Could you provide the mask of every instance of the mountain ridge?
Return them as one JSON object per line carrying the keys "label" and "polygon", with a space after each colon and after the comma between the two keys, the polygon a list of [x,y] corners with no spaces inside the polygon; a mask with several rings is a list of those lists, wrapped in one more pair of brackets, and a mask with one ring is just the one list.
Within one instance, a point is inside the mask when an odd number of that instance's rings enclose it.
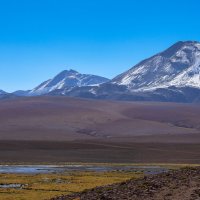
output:
{"label": "mountain ridge", "polygon": [[128,70],[122,73],[110,80],[104,77],[88,74],[82,74],[72,69],[68,70],[64,70],[51,79],[45,81],[33,89],[26,91],[17,91],[12,94],[18,96],[38,96],[43,95],[60,96],[66,96],[86,98],[101,99],[123,100],[138,101],[162,101],[185,102],[200,102],[200,43],[196,41],[179,41],[163,51],[143,60]]}
{"label": "mountain ridge", "polygon": [[29,95],[32,96],[37,95],[41,95],[53,92],[54,91],[59,90],[64,92],[65,90],[70,91],[72,88],[77,87],[89,86],[96,85],[109,81],[109,79],[100,76],[89,74],[82,74],[74,70],[70,69],[71,70],[65,70],[61,72],[51,79],[45,81],[35,88],[29,92]]}
{"label": "mountain ridge", "polygon": [[128,100],[133,101],[149,101],[188,102],[200,102],[200,43],[196,41],[187,41],[185,42],[181,41],[173,45],[164,51],[142,61],[130,69],[114,78],[110,81],[97,87],[90,88],[82,90],[79,88],[75,88],[66,95],[78,97],[86,97],[98,99]]}
{"label": "mountain ridge", "polygon": [[[111,82],[115,84],[126,85],[131,89],[138,90],[154,90],[157,88],[165,88],[171,86],[181,86],[177,80],[173,82],[173,81],[179,74],[185,70],[189,70],[189,67],[197,68],[200,69],[200,43],[195,41],[188,41],[184,42],[178,42],[170,47],[166,50],[153,56],[149,58],[144,60],[127,71],[116,77]],[[191,82],[191,84],[189,84],[192,78],[190,80],[188,76],[188,78],[182,85],[190,86],[195,87],[195,83]],[[196,85],[200,89],[200,78],[199,74],[200,74],[199,70],[196,70],[199,79]],[[196,72],[192,68],[190,71]]]}
{"label": "mountain ridge", "polygon": [[0,95],[3,95],[8,93],[3,90],[0,90]]}

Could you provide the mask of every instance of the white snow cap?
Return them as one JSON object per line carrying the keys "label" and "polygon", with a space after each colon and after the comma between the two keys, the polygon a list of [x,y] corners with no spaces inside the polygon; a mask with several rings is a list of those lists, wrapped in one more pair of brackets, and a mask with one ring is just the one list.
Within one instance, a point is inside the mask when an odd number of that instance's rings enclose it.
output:
{"label": "white snow cap", "polygon": [[191,87],[200,88],[200,43],[195,41],[188,41],[184,42],[179,42],[175,44],[169,48],[167,50],[141,62],[126,72],[118,76],[112,80],[112,83],[122,85],[126,85],[131,90],[137,91],[152,90],[159,88],[165,88],[170,86],[183,87],[187,86]]}

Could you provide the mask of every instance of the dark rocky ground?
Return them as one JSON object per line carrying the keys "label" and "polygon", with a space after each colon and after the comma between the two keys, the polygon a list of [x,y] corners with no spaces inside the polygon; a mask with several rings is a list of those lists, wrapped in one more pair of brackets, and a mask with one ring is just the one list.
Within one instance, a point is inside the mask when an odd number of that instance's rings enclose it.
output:
{"label": "dark rocky ground", "polygon": [[95,188],[91,190],[84,191],[84,192],[67,196],[57,197],[50,200],[127,200],[187,200],[200,200],[200,168],[186,168],[178,170],[169,172],[156,175],[147,176],[142,179],[134,180],[130,180],[126,182],[121,183],[102,187]]}

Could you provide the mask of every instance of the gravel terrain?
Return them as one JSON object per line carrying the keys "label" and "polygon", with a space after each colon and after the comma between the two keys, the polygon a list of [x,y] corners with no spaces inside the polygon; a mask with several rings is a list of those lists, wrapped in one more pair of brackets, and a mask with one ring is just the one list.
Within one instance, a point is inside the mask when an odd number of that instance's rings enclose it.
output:
{"label": "gravel terrain", "polygon": [[74,194],[70,196],[57,197],[50,200],[126,200],[124,199],[131,200],[200,200],[200,168],[185,168],[183,169],[170,171],[170,172],[157,175],[146,176],[142,179],[134,180],[130,180],[126,182],[121,183],[102,187],[94,188],[95,189],[85,191],[79,194]]}

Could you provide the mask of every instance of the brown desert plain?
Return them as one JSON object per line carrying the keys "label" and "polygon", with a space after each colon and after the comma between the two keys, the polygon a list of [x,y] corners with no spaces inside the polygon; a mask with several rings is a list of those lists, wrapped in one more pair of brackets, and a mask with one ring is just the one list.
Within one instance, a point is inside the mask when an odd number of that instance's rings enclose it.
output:
{"label": "brown desert plain", "polygon": [[128,102],[106,101],[83,99],[79,99],[67,97],[30,97],[5,100],[0,100],[0,159],[1,163],[63,163],[75,162],[96,163],[191,163],[200,164],[200,104],[194,104],[161,103],[155,102]]}

